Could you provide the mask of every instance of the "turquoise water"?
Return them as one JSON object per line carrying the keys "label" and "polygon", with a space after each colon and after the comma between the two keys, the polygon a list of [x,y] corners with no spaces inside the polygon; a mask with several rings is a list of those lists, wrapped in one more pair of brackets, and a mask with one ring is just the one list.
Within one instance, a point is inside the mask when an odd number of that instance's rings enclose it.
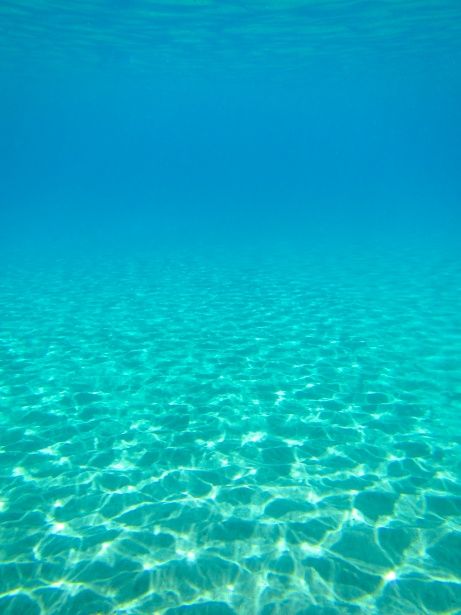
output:
{"label": "turquoise water", "polygon": [[461,112],[461,2],[453,0],[3,0],[0,13],[0,615],[461,615]]}
{"label": "turquoise water", "polygon": [[2,613],[191,613],[294,614],[375,613],[391,614],[456,613],[461,607],[460,359],[461,267],[452,250],[419,253],[416,249],[328,254],[321,250],[273,250],[268,253],[178,250],[93,262],[83,260],[36,263],[12,262],[4,272],[1,285],[1,455],[3,484],[0,521]]}

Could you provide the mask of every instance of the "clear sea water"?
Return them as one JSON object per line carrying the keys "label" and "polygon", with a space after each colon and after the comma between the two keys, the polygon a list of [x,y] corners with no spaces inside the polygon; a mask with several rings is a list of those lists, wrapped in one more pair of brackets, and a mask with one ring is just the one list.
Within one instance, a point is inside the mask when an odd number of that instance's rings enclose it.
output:
{"label": "clear sea water", "polygon": [[163,0],[2,0],[0,14],[0,615],[460,615],[461,609],[461,3],[457,0]]}

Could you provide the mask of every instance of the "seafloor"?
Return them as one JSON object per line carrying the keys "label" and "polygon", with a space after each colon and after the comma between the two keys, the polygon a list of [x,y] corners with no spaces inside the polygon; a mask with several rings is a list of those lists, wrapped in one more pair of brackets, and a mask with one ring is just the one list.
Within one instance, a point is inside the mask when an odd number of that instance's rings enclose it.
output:
{"label": "seafloor", "polygon": [[461,612],[461,265],[451,253],[425,249],[324,252],[320,249],[296,254],[255,249],[246,253],[167,250],[137,257],[12,259],[4,263],[0,283],[0,454],[1,476],[0,525],[0,613],[7,615],[81,615],[112,614],[219,615],[452,614]]}

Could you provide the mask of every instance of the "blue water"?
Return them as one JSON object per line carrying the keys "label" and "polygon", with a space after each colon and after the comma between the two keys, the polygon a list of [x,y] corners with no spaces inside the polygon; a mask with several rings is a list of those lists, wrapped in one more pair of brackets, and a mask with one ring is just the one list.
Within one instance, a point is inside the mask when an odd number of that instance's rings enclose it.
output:
{"label": "blue water", "polygon": [[303,0],[238,2],[121,0],[10,0],[0,5],[0,613],[8,615],[420,615],[461,613],[461,167],[461,4],[452,0],[350,2]]}

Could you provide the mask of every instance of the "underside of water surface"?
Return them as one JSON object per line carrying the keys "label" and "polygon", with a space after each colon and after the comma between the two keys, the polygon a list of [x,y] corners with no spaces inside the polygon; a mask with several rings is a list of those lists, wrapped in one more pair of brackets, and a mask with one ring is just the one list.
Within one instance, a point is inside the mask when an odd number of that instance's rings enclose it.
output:
{"label": "underside of water surface", "polygon": [[461,1],[453,0],[10,0],[0,1],[0,615],[461,615]]}

